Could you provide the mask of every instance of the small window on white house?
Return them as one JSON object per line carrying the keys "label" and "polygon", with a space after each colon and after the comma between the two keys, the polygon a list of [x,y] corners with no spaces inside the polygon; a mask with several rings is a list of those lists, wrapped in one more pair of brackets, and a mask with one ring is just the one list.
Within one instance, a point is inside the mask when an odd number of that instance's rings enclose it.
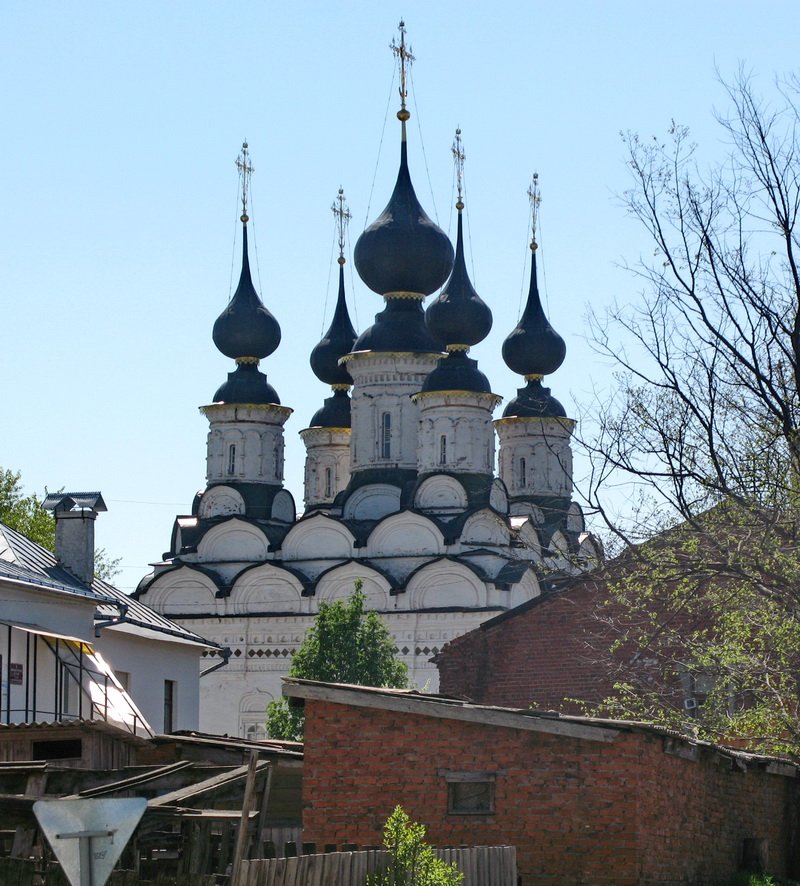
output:
{"label": "small window on white house", "polygon": [[519,475],[518,479],[519,487],[525,488],[526,482],[526,458],[522,457],[519,461]]}
{"label": "small window on white house", "polygon": [[391,414],[387,412],[383,412],[381,418],[381,458],[388,459],[391,457]]}
{"label": "small window on white house", "polygon": [[462,772],[447,770],[440,770],[440,774],[444,776],[448,789],[448,814],[455,815],[486,815],[493,814],[495,810],[495,783],[497,772]]}
{"label": "small window on white house", "polygon": [[440,440],[440,444],[439,463],[442,465],[446,464],[447,460],[447,440],[446,435],[441,435]]}
{"label": "small window on white house", "polygon": [[329,466],[325,470],[325,480],[324,487],[325,485],[324,495],[326,499],[330,499],[332,495],[333,487],[333,481],[332,470]]}
{"label": "small window on white house", "polygon": [[236,468],[236,444],[230,444],[228,448],[227,475],[234,475]]}

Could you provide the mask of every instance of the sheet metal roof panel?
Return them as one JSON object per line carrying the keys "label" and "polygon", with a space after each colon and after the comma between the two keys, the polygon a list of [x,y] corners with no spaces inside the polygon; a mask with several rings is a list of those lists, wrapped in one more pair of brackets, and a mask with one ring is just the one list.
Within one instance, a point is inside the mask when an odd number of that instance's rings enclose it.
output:
{"label": "sheet metal roof panel", "polygon": [[103,580],[95,577],[90,587],[86,586],[58,564],[54,554],[6,525],[0,522],[0,575],[5,570],[14,571],[8,576],[33,586],[37,585],[95,600],[98,605],[98,613],[102,619],[119,618],[120,612],[118,604],[125,604],[128,622],[209,647],[218,646],[161,615]]}
{"label": "sheet metal roof panel", "polygon": [[68,581],[69,577],[65,575],[66,580],[58,580],[63,571],[56,569],[52,570],[53,576],[6,561],[0,559],[0,578],[5,578],[18,583],[23,583],[33,588],[41,588],[86,599],[101,605],[111,603],[112,598],[107,596],[101,596],[88,587]]}

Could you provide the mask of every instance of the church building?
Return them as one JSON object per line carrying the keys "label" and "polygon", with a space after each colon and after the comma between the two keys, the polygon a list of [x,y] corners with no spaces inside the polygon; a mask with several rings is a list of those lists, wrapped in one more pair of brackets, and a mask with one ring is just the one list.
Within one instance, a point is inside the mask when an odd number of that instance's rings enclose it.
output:
{"label": "church building", "polygon": [[[455,248],[418,202],[408,166],[405,31],[401,22],[399,43],[393,46],[400,66],[400,159],[396,184],[384,211],[358,238],[353,257],[359,277],[383,302],[373,324],[358,335],[349,318],[344,283],[344,224],[349,216],[340,190],[336,208],[340,244],[338,299],[330,328],[310,355],[311,370],[332,392],[300,433],[306,448],[303,512],[284,485],[284,425],[291,413],[258,365],[279,347],[282,330],[255,290],[249,266],[247,197],[250,169],[246,143],[239,161],[242,178],[242,265],[238,288],[213,327],[213,343],[237,365],[201,411],[209,421],[206,488],[195,496],[190,514],[176,517],[168,554],[140,584],[135,596],[162,614],[231,651],[229,661],[202,682],[200,724],[204,731],[260,737],[267,703],[280,696],[280,681],[321,604],[348,597],[360,579],[368,608],[379,613],[394,636],[398,652],[417,686],[437,690],[437,670],[431,660],[447,642],[499,614],[539,595],[546,581],[591,567],[600,555],[598,544],[586,533],[581,508],[573,501],[570,438],[575,424],[541,381],[563,363],[567,347],[545,317],[538,290],[535,235],[538,186],[530,190],[534,216],[530,288],[522,317],[503,343],[504,362],[525,381],[496,420],[492,417],[501,400],[468,352],[490,332],[493,313],[475,290],[466,270],[462,225],[461,150],[457,132],[458,224]],[[438,292],[425,311],[423,301]]]}

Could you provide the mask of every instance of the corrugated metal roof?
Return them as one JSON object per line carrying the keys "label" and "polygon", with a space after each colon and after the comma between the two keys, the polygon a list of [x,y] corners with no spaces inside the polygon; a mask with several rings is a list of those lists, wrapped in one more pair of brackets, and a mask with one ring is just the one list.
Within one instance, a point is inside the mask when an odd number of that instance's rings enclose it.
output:
{"label": "corrugated metal roof", "polygon": [[209,647],[217,647],[217,645],[159,614],[102,579],[95,577],[90,587],[86,586],[58,564],[53,553],[0,522],[0,575],[30,584],[91,599],[97,603],[97,617],[103,621],[120,618],[120,610],[116,603],[124,605],[127,609],[125,619],[126,623]]}

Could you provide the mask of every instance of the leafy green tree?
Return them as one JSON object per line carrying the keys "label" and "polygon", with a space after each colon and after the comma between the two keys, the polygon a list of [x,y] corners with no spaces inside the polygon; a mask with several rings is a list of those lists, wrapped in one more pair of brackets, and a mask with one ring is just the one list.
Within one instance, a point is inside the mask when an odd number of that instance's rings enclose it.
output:
{"label": "leafy green tree", "polygon": [[[55,522],[51,513],[43,508],[39,499],[34,495],[25,495],[22,485],[20,472],[0,467],[0,521],[50,551],[55,549]],[[109,582],[119,571],[120,558],[111,558],[103,547],[95,551],[95,575]]]}
{"label": "leafy green tree", "polygon": [[[289,671],[290,676],[315,680],[369,686],[404,688],[408,686],[408,668],[395,654],[394,641],[387,627],[375,612],[365,612],[361,580],[356,580],[353,593],[347,600],[321,604],[318,613],[303,642],[294,654]],[[285,698],[269,703],[267,710],[267,728],[270,736],[287,740],[302,740],[303,715],[300,709],[289,706]]]}
{"label": "leafy green tree", "polygon": [[25,495],[21,482],[21,474],[12,470],[0,468],[0,521],[35,542],[52,551],[55,543],[55,527],[52,515],[42,507],[40,502],[35,495]]}
{"label": "leafy green tree", "polygon": [[458,886],[462,881],[464,876],[458,869],[455,863],[448,863],[436,857],[431,847],[424,842],[426,830],[424,825],[412,821],[399,804],[387,820],[384,829],[384,843],[390,854],[390,862],[386,871],[367,875],[365,886]]}
{"label": "leafy green tree", "polygon": [[[609,576],[609,607],[603,616],[616,634],[617,689],[605,708],[615,714],[660,719],[710,738],[773,742],[768,747],[800,753],[800,549],[800,228],[800,81],[795,77],[779,84],[771,104],[756,95],[751,80],[742,73],[726,88],[730,111],[717,117],[728,154],[716,164],[702,163],[686,129],[673,123],[667,140],[626,137],[633,186],[625,196],[626,207],[648,234],[653,248],[632,269],[645,288],[639,303],[613,308],[603,319],[593,318],[596,346],[618,364],[616,393],[601,406],[594,432],[582,431],[593,464],[587,497],[608,530],[608,542],[625,552],[625,570],[613,563]],[[632,489],[630,507],[620,506],[619,488]]]}

